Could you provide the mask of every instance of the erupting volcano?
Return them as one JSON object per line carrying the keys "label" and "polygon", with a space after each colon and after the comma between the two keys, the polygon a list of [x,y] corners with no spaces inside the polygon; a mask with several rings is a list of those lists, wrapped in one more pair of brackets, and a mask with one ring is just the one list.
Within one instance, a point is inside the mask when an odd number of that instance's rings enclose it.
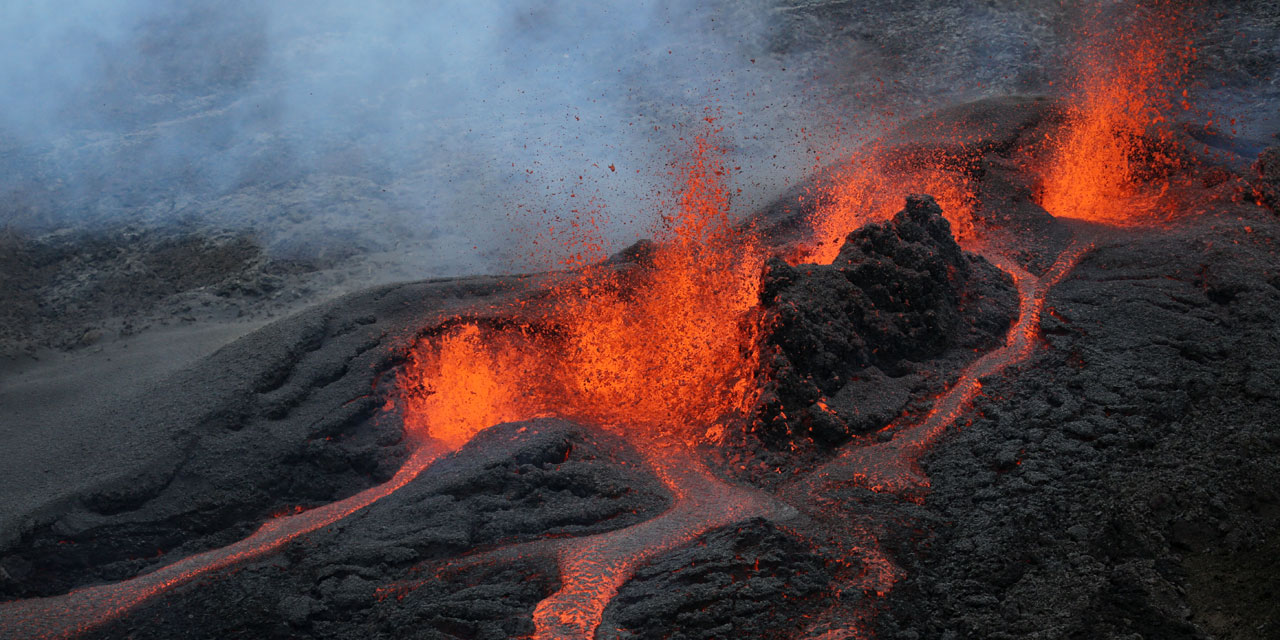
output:
{"label": "erupting volcano", "polygon": [[[0,634],[7,638],[162,637],[187,623],[226,633],[229,607],[244,602],[244,632],[267,636],[589,639],[594,638],[806,638],[1011,637],[1208,637],[1190,613],[1230,608],[1208,594],[1216,571],[1278,557],[1264,527],[1280,513],[1276,491],[1251,484],[1276,477],[1280,438],[1261,416],[1280,399],[1280,340],[1266,311],[1280,302],[1274,214],[1251,200],[1248,178],[1198,152],[1177,118],[1192,111],[1184,88],[1195,62],[1190,24],[1163,4],[1126,21],[1092,16],[1059,96],[987,98],[912,119],[849,149],[790,195],[742,221],[730,213],[735,184],[721,120],[709,117],[674,160],[676,182],[647,239],[610,256],[593,216],[576,220],[561,272],[388,286],[347,297],[216,356],[241,367],[242,353],[270,348],[271,370],[244,369],[245,382],[196,411],[178,463],[38,516],[0,563]],[[1161,456],[1176,450],[1208,453],[1185,466],[1230,498],[1202,504]],[[244,474],[215,476],[200,456],[245,456]],[[255,431],[283,447],[279,465],[257,463]],[[1205,441],[1233,443],[1259,451],[1251,462]],[[1280,630],[1270,615],[1247,619],[1261,637]],[[309,479],[330,471],[346,479],[310,489]],[[1219,537],[1230,538],[1231,552],[1212,551]]]}

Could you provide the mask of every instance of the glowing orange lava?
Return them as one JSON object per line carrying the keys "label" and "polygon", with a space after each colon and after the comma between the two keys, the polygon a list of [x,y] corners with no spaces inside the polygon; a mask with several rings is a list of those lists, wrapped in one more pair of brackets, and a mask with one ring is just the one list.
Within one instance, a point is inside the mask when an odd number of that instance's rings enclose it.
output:
{"label": "glowing orange lava", "polygon": [[539,381],[532,376],[537,362],[527,340],[522,339],[518,331],[482,331],[478,326],[468,324],[457,326],[422,343],[410,353],[406,369],[414,374],[402,377],[400,398],[406,431],[417,438],[436,438],[454,449],[466,443],[481,429],[497,424],[532,417],[525,380]]}
{"label": "glowing orange lava", "polygon": [[694,540],[698,536],[712,529],[757,517],[784,519],[792,517],[796,511],[764,493],[728,484],[718,479],[682,446],[649,451],[645,461],[675,497],[674,505],[660,516],[630,527],[566,542],[557,554],[561,575],[561,587],[556,593],[540,602],[534,612],[535,640],[552,640],[593,638],[608,604],[641,563]]}
{"label": "glowing orange lava", "polygon": [[[639,563],[718,526],[781,510],[763,495],[718,481],[686,448],[698,442],[719,439],[725,419],[745,418],[754,407],[757,391],[759,316],[757,312],[763,253],[753,235],[734,227],[729,216],[728,173],[708,136],[695,138],[690,159],[676,172],[682,181],[672,210],[657,231],[657,245],[647,260],[624,270],[612,265],[591,265],[553,290],[554,308],[538,312],[517,328],[497,328],[463,323],[417,346],[402,377],[401,408],[414,433],[452,443],[466,442],[477,431],[503,421],[552,414],[606,427],[629,437],[676,498],[674,506],[660,517],[626,529],[563,543],[558,555],[562,587],[535,610],[536,639],[593,637],[606,605]],[[579,227],[574,237],[591,237]]]}
{"label": "glowing orange lava", "polygon": [[[435,329],[411,348],[394,401],[418,449],[391,481],[330,505],[268,522],[250,537],[225,548],[202,553],[125,582],[81,589],[62,596],[0,604],[0,636],[65,638],[95,627],[179,584],[281,548],[287,542],[364,508],[409,483],[441,453],[459,448],[481,430],[500,423],[550,414],[599,426],[628,437],[675,499],[669,511],[632,527],[578,539],[549,541],[560,570],[560,588],[535,608],[536,639],[594,637],[606,606],[641,563],[715,528],[754,517],[789,522],[798,512],[786,504],[805,505],[820,522],[831,487],[858,486],[919,499],[929,482],[916,465],[920,455],[967,411],[985,379],[1025,360],[1032,354],[1048,289],[1069,271],[1088,246],[1069,247],[1046,274],[1037,278],[999,254],[985,256],[1013,277],[1020,301],[1019,316],[1002,347],[971,363],[920,422],[893,431],[887,442],[854,442],[833,459],[771,496],[721,480],[704,466],[693,446],[719,440],[730,421],[750,419],[759,395],[761,319],[758,304],[765,251],[752,233],[735,226],[729,216],[728,173],[711,133],[694,139],[688,159],[677,168],[680,185],[657,230],[652,251],[627,265],[600,263],[601,242],[590,217],[573,227],[568,265],[576,269],[552,288],[545,303],[533,300],[507,313],[503,322],[460,319]],[[1173,75],[1165,49],[1171,22],[1155,20],[1142,28],[1094,37],[1085,49],[1063,128],[1046,139],[1048,155],[1037,189],[1037,201],[1053,215],[1127,226],[1160,222],[1172,215],[1164,197],[1168,181],[1150,179],[1178,163],[1162,130],[1170,103],[1163,88]],[[872,143],[829,176],[811,219],[812,243],[803,260],[831,264],[847,234],[867,223],[885,221],[899,211],[907,193],[929,193],[937,199],[958,240],[972,249],[974,189],[957,158],[918,159],[904,168]],[[861,567],[860,587],[885,594],[902,575],[861,525],[841,511],[840,521],[822,522],[828,533],[846,540],[839,563]],[[844,615],[833,615],[811,628],[817,638],[862,637]]]}
{"label": "glowing orange lava", "polygon": [[718,437],[723,418],[746,415],[753,407],[756,390],[758,321],[756,310],[763,254],[751,234],[734,228],[728,214],[727,172],[708,137],[697,137],[689,161],[680,167],[681,189],[657,234],[658,243],[648,262],[625,270],[597,263],[554,289],[555,307],[536,312],[519,328],[494,328],[465,323],[416,347],[402,378],[402,411],[415,432],[455,443],[465,442],[478,430],[506,420],[552,414],[640,434],[692,443]]}
{"label": "glowing orange lava", "polygon": [[853,484],[877,491],[917,497],[920,490],[928,486],[928,481],[916,466],[916,461],[966,410],[981,389],[981,381],[1025,360],[1031,355],[1040,327],[1045,298],[1050,288],[1065,276],[1092,245],[1080,244],[1069,248],[1062,253],[1044,276],[1037,278],[1006,257],[985,253],[985,257],[1012,277],[1019,296],[1019,316],[1007,335],[1005,345],[983,356],[966,367],[951,388],[935,400],[931,409],[919,423],[895,433],[890,441],[873,445],[848,448],[805,480],[806,491],[812,493],[832,484]]}
{"label": "glowing orange lava", "polygon": [[[1171,9],[1153,9],[1142,23],[1125,27],[1095,20],[1109,27],[1084,34],[1086,38],[1076,56],[1076,75],[1065,111],[1065,126],[1045,140],[1050,154],[1037,194],[1038,203],[1054,216],[1076,218],[1117,226],[1140,226],[1166,222],[1176,214],[1176,206],[1166,198],[1170,182],[1151,179],[1158,175],[1166,176],[1181,163],[1167,125],[1174,106],[1171,92],[1186,69],[1192,51],[1174,46],[1185,38]],[[1182,91],[1181,108],[1190,108]]]}
{"label": "glowing orange lava", "polygon": [[812,228],[812,238],[803,262],[830,264],[836,257],[848,233],[867,224],[886,221],[901,210],[906,195],[919,193],[932,195],[941,207],[956,237],[962,244],[972,237],[974,195],[968,178],[961,172],[954,169],[946,158],[932,158],[913,167],[892,166],[887,153],[873,143],[863,148],[846,163],[834,169],[830,179],[817,195],[818,202],[809,222]]}
{"label": "glowing orange lava", "polygon": [[[854,485],[874,491],[890,493],[918,501],[929,486],[929,480],[919,467],[918,460],[966,411],[982,388],[982,379],[995,375],[1028,359],[1032,353],[1038,335],[1046,297],[1051,287],[1061,280],[1093,245],[1077,244],[1065,250],[1043,276],[1035,277],[1007,258],[996,254],[984,254],[988,259],[1013,277],[1019,298],[1019,316],[1008,332],[1005,345],[983,356],[966,367],[952,386],[935,400],[933,406],[922,420],[897,432],[886,442],[869,445],[855,443],[845,448],[839,455],[783,490],[779,497],[792,504],[822,504],[835,487]],[[883,595],[903,576],[900,569],[873,553],[868,570],[873,572],[877,591]],[[824,629],[817,637],[838,638],[862,637],[855,628]],[[846,553],[851,556],[866,554],[865,547],[851,547]]]}

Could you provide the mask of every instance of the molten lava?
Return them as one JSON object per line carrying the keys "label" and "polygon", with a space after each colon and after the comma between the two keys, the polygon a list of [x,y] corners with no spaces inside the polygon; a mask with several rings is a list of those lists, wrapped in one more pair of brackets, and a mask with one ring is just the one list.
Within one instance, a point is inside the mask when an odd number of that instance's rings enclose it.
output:
{"label": "molten lava", "polygon": [[639,564],[691,541],[709,530],[754,518],[787,519],[795,515],[794,509],[761,492],[725,483],[717,478],[681,446],[649,451],[645,462],[675,497],[674,505],[660,516],[630,527],[566,542],[557,553],[561,572],[561,589],[538,604],[534,614],[535,640],[555,640],[573,638],[594,638],[606,608],[624,582],[629,579]]}
{"label": "molten lava", "polygon": [[[1065,110],[1065,125],[1046,140],[1050,156],[1037,192],[1038,203],[1051,214],[1117,226],[1141,226],[1167,222],[1177,211],[1167,197],[1170,182],[1151,178],[1166,177],[1183,162],[1167,126],[1174,107],[1172,89],[1186,70],[1191,51],[1170,46],[1186,39],[1172,10],[1158,7],[1139,24],[1126,28],[1113,26],[1087,34],[1075,60],[1076,72],[1072,91]],[[1185,99],[1180,102],[1183,108],[1190,108]]]}
{"label": "molten lava", "polygon": [[931,194],[941,207],[958,241],[964,242],[972,237],[974,195],[968,178],[955,168],[956,160],[943,157],[930,158],[911,167],[896,167],[878,144],[872,143],[863,148],[846,163],[836,168],[817,196],[818,203],[809,221],[813,234],[802,261],[829,265],[836,257],[847,234],[867,224],[886,221],[900,210],[904,197],[915,192]]}
{"label": "molten lava", "polygon": [[453,327],[444,333],[424,342],[411,351],[406,369],[414,374],[402,377],[400,398],[406,432],[417,438],[435,438],[455,449],[466,443],[480,430],[486,427],[535,415],[530,410],[524,380],[534,380],[536,357],[518,331],[482,331],[477,325],[465,324]]}
{"label": "molten lava", "polygon": [[402,378],[402,408],[407,426],[418,434],[460,445],[481,429],[503,421],[552,414],[647,437],[693,443],[719,435],[721,419],[747,415],[755,403],[759,323],[756,312],[763,253],[751,233],[734,228],[728,214],[727,172],[708,137],[697,137],[691,159],[679,168],[682,180],[674,208],[657,231],[659,243],[646,262],[626,270],[597,263],[554,289],[555,307],[537,312],[518,328],[493,328],[465,323],[416,347]]}
{"label": "molten lava", "polygon": [[745,418],[754,407],[757,391],[759,319],[757,309],[763,253],[752,234],[734,227],[729,217],[728,174],[711,139],[701,135],[678,173],[682,180],[673,209],[657,231],[659,243],[647,259],[623,271],[611,265],[591,265],[553,291],[556,307],[537,313],[519,328],[490,328],[464,323],[417,346],[402,377],[402,408],[407,425],[416,433],[450,443],[463,443],[479,430],[504,421],[552,413],[615,430],[640,446],[651,468],[675,496],[675,506],[660,517],[626,529],[563,543],[558,551],[562,588],[538,606],[534,616],[538,638],[592,638],[607,604],[639,563],[714,528],[750,517],[776,515],[784,510],[764,495],[717,480],[687,449],[698,442],[719,439],[725,419]]}
{"label": "molten lava", "polygon": [[408,484],[445,452],[442,448],[426,444],[418,447],[391,480],[334,503],[292,515],[269,520],[250,536],[231,545],[191,556],[146,574],[121,582],[77,589],[65,595],[0,603],[0,636],[7,638],[39,638],[43,640],[70,638],[98,627],[121,616],[141,604],[167,591],[203,576],[276,551],[294,539],[329,525],[369,506]]}

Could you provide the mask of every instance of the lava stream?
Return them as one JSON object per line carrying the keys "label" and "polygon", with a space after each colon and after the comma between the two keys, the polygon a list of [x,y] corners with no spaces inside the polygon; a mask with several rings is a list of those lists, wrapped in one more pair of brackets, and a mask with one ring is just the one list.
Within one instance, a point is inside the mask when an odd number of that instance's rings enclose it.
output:
{"label": "lava stream", "polygon": [[294,515],[269,520],[250,536],[231,545],[191,556],[146,574],[121,582],[77,589],[64,595],[0,603],[0,638],[68,638],[91,630],[119,617],[150,599],[199,577],[273,552],[300,536],[320,529],[367,507],[408,484],[445,452],[445,448],[429,442],[418,446],[391,480],[336,502]]}
{"label": "lava stream", "polygon": [[[1013,278],[1019,297],[1019,316],[1007,333],[1005,344],[968,365],[961,373],[955,384],[939,397],[923,420],[897,432],[889,442],[867,446],[851,443],[836,457],[780,491],[779,498],[790,504],[813,506],[808,512],[836,532],[850,536],[862,530],[846,517],[828,497],[834,488],[851,485],[919,500],[929,481],[918,467],[918,459],[965,412],[980,389],[982,379],[996,374],[1027,359],[1034,349],[1047,294],[1093,246],[1089,243],[1077,243],[1065,249],[1042,277],[1033,276],[1012,260],[992,252],[983,252],[986,258]],[[864,568],[863,588],[884,596],[903,573],[876,548],[847,543],[841,564],[849,565],[856,555]],[[805,637],[809,640],[831,640],[866,637],[863,632],[841,620],[847,617],[834,609],[812,625]]]}
{"label": "lava stream", "polygon": [[965,411],[982,386],[981,380],[1025,360],[1031,355],[1039,329],[1045,298],[1051,287],[1063,278],[1092,245],[1080,242],[1064,250],[1043,277],[1035,277],[1008,258],[994,253],[983,254],[986,258],[1013,278],[1019,297],[1019,318],[1009,330],[1004,345],[973,362],[962,371],[956,383],[938,399],[922,421],[897,433],[887,443],[849,448],[799,482],[797,486],[804,494],[812,495],[829,486],[852,483],[874,490],[898,494],[910,494],[927,487],[928,481],[917,467],[917,460]]}
{"label": "lava stream", "polygon": [[630,578],[639,564],[688,542],[705,532],[756,517],[783,520],[796,516],[797,511],[760,492],[726,483],[718,479],[683,447],[666,447],[646,456],[648,465],[675,496],[675,504],[660,516],[627,528],[568,541],[558,551],[557,558],[561,573],[561,589],[540,603],[534,612],[535,640],[561,640],[593,638],[606,608],[622,584]]}

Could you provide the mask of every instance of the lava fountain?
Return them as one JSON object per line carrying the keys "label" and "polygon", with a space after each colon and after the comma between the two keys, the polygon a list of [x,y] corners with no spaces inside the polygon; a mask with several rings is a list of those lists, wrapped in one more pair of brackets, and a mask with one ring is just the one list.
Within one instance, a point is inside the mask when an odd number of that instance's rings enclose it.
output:
{"label": "lava fountain", "polygon": [[974,232],[972,216],[975,197],[970,181],[963,171],[965,160],[940,153],[934,153],[909,163],[900,162],[880,141],[872,141],[861,147],[844,162],[832,169],[824,185],[815,196],[817,202],[808,222],[813,234],[798,262],[829,264],[835,259],[848,232],[870,223],[886,221],[900,210],[905,195],[915,193],[928,193],[938,201],[957,239],[963,242],[971,238]]}
{"label": "lava fountain", "polygon": [[[1188,40],[1175,9],[1161,5],[1127,29],[1108,21],[1094,20],[1086,24],[1107,24],[1106,28],[1085,32],[1075,59],[1074,77],[1064,112],[1065,125],[1044,140],[1049,154],[1037,192],[1037,202],[1052,215],[1126,227],[1160,224],[1173,216],[1167,177],[1185,162],[1167,126],[1175,107],[1175,90],[1195,52],[1187,45],[1175,45]],[[1189,109],[1184,88],[1178,106]]]}
{"label": "lava fountain", "polygon": [[678,193],[656,232],[658,242],[649,255],[627,268],[598,262],[553,289],[554,307],[536,312],[517,325],[503,329],[462,322],[416,347],[402,379],[401,405],[408,429],[451,442],[464,442],[479,430],[500,422],[540,415],[556,415],[613,430],[638,446],[648,465],[675,497],[675,505],[665,514],[635,527],[565,543],[558,552],[562,589],[539,605],[534,615],[538,638],[592,637],[608,602],[640,563],[716,527],[752,517],[784,514],[787,510],[761,493],[723,483],[707,470],[690,448],[722,437],[726,421],[747,419],[754,406],[758,387],[760,321],[758,303],[763,251],[751,231],[734,226],[729,216],[728,173],[711,131],[694,139],[689,158],[678,167]]}
{"label": "lava fountain", "polygon": [[[690,154],[677,168],[680,184],[656,231],[654,246],[627,264],[577,258],[576,271],[562,275],[545,299],[498,311],[502,321],[460,317],[433,329],[411,348],[393,401],[417,450],[391,481],[330,505],[268,522],[253,535],[231,546],[199,554],[125,582],[81,589],[63,596],[0,604],[0,633],[22,637],[68,637],[95,627],[162,593],[209,573],[275,551],[293,539],[340,520],[408,484],[441,455],[462,446],[482,429],[504,422],[551,414],[594,425],[628,438],[675,500],[661,516],[624,529],[554,543],[561,588],[538,605],[533,615],[538,640],[594,637],[606,606],[639,565],[710,530],[754,517],[789,522],[802,512],[836,536],[858,529],[851,517],[824,515],[818,506],[831,486],[855,485],[916,500],[928,484],[916,461],[968,409],[985,379],[1026,361],[1033,351],[1047,294],[1089,248],[1080,242],[1063,252],[1049,271],[1036,276],[976,241],[972,217],[974,191],[961,159],[937,155],[900,167],[873,144],[836,171],[810,219],[814,237],[804,259],[830,264],[849,230],[893,216],[908,192],[933,192],[958,238],[1012,276],[1020,301],[1018,317],[1002,347],[971,362],[919,422],[893,430],[879,443],[852,442],[821,467],[783,487],[777,495],[725,482],[704,465],[696,448],[751,420],[760,390],[762,321],[758,298],[766,249],[750,229],[734,225],[729,216],[729,175],[711,130],[693,140]],[[1084,48],[1085,59],[1061,129],[1047,137],[1037,199],[1053,215],[1127,226],[1163,221],[1167,210],[1152,206],[1168,189],[1167,174],[1179,160],[1158,125],[1165,121],[1167,60],[1160,45],[1171,22],[1157,20],[1124,36],[1122,48],[1098,38]],[[900,575],[872,546],[849,546],[874,573],[865,588],[883,595]],[[811,626],[812,637],[853,637],[848,613],[836,612]],[[601,246],[589,221],[580,227],[580,246],[589,252]]]}
{"label": "lava fountain", "polygon": [[694,444],[718,438],[724,419],[745,418],[755,403],[759,324],[756,310],[763,254],[751,232],[733,227],[728,216],[727,174],[711,139],[701,135],[695,140],[690,160],[679,168],[683,181],[671,212],[663,217],[652,252],[639,263],[623,267],[599,262],[553,287],[551,308],[523,311],[522,321],[500,328],[462,320],[416,346],[401,379],[400,405],[410,432],[461,444],[479,430],[499,422],[551,414],[609,428],[641,442]]}

